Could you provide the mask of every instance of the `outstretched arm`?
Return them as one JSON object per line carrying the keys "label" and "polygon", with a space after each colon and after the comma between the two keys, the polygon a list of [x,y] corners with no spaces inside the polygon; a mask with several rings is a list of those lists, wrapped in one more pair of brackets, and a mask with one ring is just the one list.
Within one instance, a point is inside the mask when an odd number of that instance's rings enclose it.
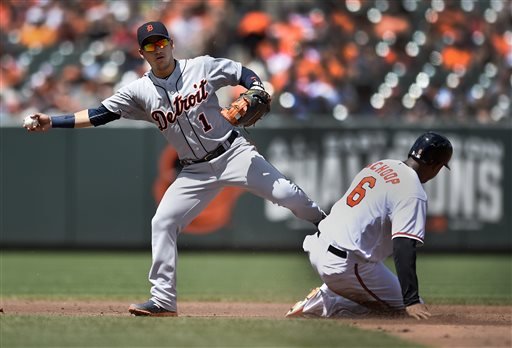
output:
{"label": "outstretched arm", "polygon": [[26,130],[36,132],[47,131],[52,128],[83,128],[102,125],[120,118],[120,115],[111,112],[102,105],[95,109],[88,109],[82,110],[73,114],[57,116],[51,116],[41,113],[37,113],[29,117],[37,121],[34,126],[25,126]]}

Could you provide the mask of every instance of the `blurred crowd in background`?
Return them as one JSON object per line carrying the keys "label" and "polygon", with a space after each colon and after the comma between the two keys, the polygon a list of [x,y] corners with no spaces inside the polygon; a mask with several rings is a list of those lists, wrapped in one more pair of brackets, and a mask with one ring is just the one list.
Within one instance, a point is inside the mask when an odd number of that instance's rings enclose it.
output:
{"label": "blurred crowd in background", "polygon": [[[494,123],[510,120],[512,112],[512,0],[296,0],[276,1],[208,0],[131,1],[127,0],[4,0],[0,3],[1,73],[0,122],[7,123],[37,111],[55,115],[94,107],[120,87],[141,76],[149,67],[139,55],[135,32],[139,25],[150,20],[160,20],[166,24],[175,42],[175,58],[187,58],[205,54],[237,60],[259,74],[273,98],[272,109],[276,116],[306,121],[325,117],[339,120],[380,118],[414,123],[432,121]],[[235,88],[225,92],[226,103],[241,91]]]}

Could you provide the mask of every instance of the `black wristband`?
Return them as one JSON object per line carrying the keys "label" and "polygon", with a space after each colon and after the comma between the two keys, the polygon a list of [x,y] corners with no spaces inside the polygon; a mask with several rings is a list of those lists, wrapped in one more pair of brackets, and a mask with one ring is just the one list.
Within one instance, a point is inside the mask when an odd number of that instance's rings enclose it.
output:
{"label": "black wristband", "polygon": [[75,126],[75,116],[74,114],[71,114],[67,115],[55,116],[51,117],[51,122],[52,128],[74,128]]}

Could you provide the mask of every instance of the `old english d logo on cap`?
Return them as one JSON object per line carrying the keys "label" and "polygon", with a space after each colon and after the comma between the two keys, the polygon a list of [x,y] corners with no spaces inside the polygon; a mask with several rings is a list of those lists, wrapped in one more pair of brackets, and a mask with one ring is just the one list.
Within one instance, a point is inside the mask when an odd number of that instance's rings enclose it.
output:
{"label": "old english d logo on cap", "polygon": [[147,22],[143,24],[138,28],[137,33],[137,37],[140,48],[141,46],[142,48],[144,40],[145,40],[151,36],[159,36],[165,38],[170,39],[168,32],[165,26],[162,22],[156,21],[150,21],[152,22]]}

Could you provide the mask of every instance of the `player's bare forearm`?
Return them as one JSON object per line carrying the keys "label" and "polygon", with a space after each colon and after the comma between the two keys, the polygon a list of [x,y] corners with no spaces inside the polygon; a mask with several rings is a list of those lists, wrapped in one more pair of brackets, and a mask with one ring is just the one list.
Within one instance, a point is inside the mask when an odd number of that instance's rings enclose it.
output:
{"label": "player's bare forearm", "polygon": [[92,125],[91,121],[90,120],[88,109],[87,109],[74,113],[75,119],[75,127],[73,128],[82,128],[91,127]]}
{"label": "player's bare forearm", "polygon": [[406,313],[410,316],[418,320],[424,319],[428,319],[431,315],[431,314],[426,305],[421,303],[417,303],[406,307]]}

